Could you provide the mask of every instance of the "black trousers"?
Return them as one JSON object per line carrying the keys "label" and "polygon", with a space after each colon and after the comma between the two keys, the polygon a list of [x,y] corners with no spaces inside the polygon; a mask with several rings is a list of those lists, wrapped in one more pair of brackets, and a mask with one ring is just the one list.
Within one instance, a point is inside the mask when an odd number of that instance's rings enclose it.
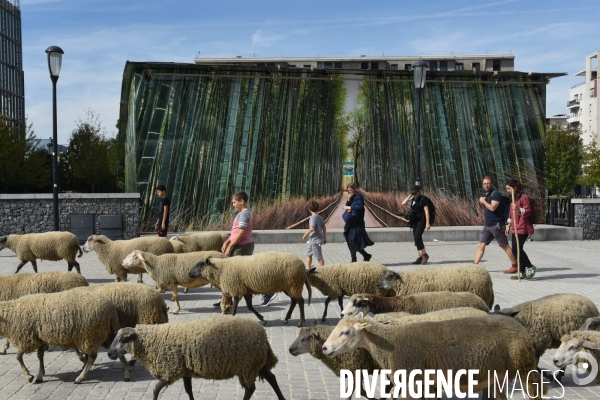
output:
{"label": "black trousers", "polygon": [[416,246],[418,250],[421,250],[425,248],[422,238],[425,229],[426,221],[425,217],[419,219],[413,227],[413,233],[415,246]]}
{"label": "black trousers", "polygon": [[[520,257],[520,272],[525,272],[526,268],[530,268],[532,264],[531,263],[526,253],[524,252],[523,247],[529,235],[525,234],[520,234],[516,235],[512,234],[512,252],[516,260],[517,258],[517,248],[519,249]],[[516,237],[516,236],[518,236],[518,241]]]}

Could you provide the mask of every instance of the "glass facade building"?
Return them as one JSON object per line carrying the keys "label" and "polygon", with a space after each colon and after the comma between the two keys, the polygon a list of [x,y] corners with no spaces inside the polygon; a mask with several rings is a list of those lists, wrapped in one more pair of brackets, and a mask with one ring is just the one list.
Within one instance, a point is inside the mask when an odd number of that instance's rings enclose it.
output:
{"label": "glass facade building", "polygon": [[0,113],[0,117],[4,119],[14,126],[25,123],[24,91],[24,76],[22,58],[22,46],[21,17],[19,4],[19,0],[7,1],[9,0],[0,0]]}

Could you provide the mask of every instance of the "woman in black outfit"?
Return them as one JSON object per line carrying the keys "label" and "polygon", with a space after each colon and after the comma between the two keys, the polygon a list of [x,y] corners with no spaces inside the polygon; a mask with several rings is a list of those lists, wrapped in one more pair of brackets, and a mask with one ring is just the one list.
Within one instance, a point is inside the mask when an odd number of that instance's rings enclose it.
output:
{"label": "woman in black outfit", "polygon": [[365,261],[369,261],[372,256],[363,249],[374,244],[369,238],[365,229],[364,214],[365,213],[363,197],[358,191],[358,184],[352,183],[347,186],[348,194],[348,199],[343,207],[345,211],[343,217],[345,222],[344,231],[344,236],[351,254],[351,262],[357,262],[356,253],[358,252],[362,255]]}
{"label": "woman in black outfit", "polygon": [[419,256],[413,264],[426,264],[429,258],[422,239],[422,236],[425,230],[430,230],[430,212],[429,207],[430,201],[427,197],[420,194],[420,186],[414,185],[409,188],[409,196],[403,200],[402,205],[408,205],[409,209],[411,210],[408,225],[413,229],[414,241],[415,245],[417,248]]}

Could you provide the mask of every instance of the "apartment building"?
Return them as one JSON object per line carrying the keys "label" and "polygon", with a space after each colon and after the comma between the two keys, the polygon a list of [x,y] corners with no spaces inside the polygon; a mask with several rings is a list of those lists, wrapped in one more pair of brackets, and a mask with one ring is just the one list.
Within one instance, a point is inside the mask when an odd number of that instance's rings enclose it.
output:
{"label": "apartment building", "polygon": [[25,122],[24,92],[24,78],[22,58],[22,46],[20,5],[19,0],[0,0],[0,113],[0,117],[7,121],[13,125],[18,125]]}
{"label": "apartment building", "polygon": [[584,144],[588,144],[592,138],[599,142],[600,126],[600,121],[598,117],[600,109],[600,105],[598,101],[598,59],[600,51],[596,51],[586,57],[585,69],[574,75],[584,77],[584,81],[572,87],[569,92],[569,99],[567,106],[569,112],[567,121],[570,126],[581,129]]}
{"label": "apartment building", "polygon": [[363,55],[352,57],[249,57],[238,56],[230,58],[195,57],[194,62],[201,65],[240,65],[263,66],[286,68],[293,68],[365,70],[411,70],[414,62],[421,60],[428,62],[430,71],[453,71],[468,70],[496,72],[507,71],[514,71],[514,54],[509,53],[487,54],[459,55],[451,54],[414,56],[369,56]]}

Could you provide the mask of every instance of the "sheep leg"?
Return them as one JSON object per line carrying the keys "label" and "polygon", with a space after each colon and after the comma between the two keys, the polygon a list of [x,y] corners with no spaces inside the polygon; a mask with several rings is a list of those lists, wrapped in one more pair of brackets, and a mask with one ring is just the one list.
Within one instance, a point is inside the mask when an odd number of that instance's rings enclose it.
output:
{"label": "sheep leg", "polygon": [[256,311],[252,305],[252,294],[248,293],[244,295],[244,298],[246,302],[246,304],[249,310],[252,311],[263,324],[263,326],[266,326],[267,321],[264,321],[264,317],[259,313]]}
{"label": "sheep leg", "polygon": [[[232,316],[235,316],[240,299],[240,297],[238,296],[234,297],[233,296],[232,312]],[[222,301],[223,303],[223,300]]]}
{"label": "sheep leg", "polygon": [[34,273],[37,273],[38,272],[37,267],[37,261],[35,260],[31,260],[32,268],[33,266]]}
{"label": "sheep leg", "polygon": [[123,367],[125,376],[124,380],[125,382],[129,382],[131,379],[130,367],[125,357],[124,356],[120,356],[119,359]]}
{"label": "sheep leg", "polygon": [[43,382],[43,376],[45,375],[44,360],[45,345],[43,345],[38,348],[37,353],[38,358],[39,362],[39,370],[37,375],[35,379],[35,383]]}
{"label": "sheep leg", "polygon": [[189,397],[190,400],[194,400],[193,392],[192,387],[192,382],[191,377],[183,377],[184,388]]}
{"label": "sheep leg", "polygon": [[244,395],[243,400],[249,400],[252,396],[256,389],[256,387],[254,386],[249,387],[245,387],[242,385],[244,387],[245,391]]}
{"label": "sheep leg", "polygon": [[87,362],[87,355],[83,354],[78,348],[75,348],[74,350],[77,355],[79,360],[84,364]]}
{"label": "sheep leg", "polygon": [[1,355],[5,355],[8,348],[9,348],[10,344],[8,338],[5,338],[5,342],[4,343],[0,349],[0,353]]}
{"label": "sheep leg", "polygon": [[28,382],[32,382],[34,378],[26,367],[23,361],[23,355],[24,353],[19,350],[17,353],[16,358],[20,365],[22,373],[22,375],[26,377],[28,381]]}
{"label": "sheep leg", "polygon": [[178,314],[178,313],[180,309],[180,305],[178,299],[178,292],[177,285],[173,285],[171,286],[172,294],[172,299],[175,303],[175,307],[173,311],[172,310],[172,314]]}
{"label": "sheep leg", "polygon": [[324,322],[326,321],[327,314],[329,302],[332,300],[332,297],[328,296],[325,301],[325,307],[323,315],[321,321]]}
{"label": "sheep leg", "polygon": [[80,383],[85,379],[88,373],[91,368],[97,357],[97,353],[90,353],[92,354],[88,354],[88,358],[86,363],[80,375],[76,378],[75,383],[79,384]]}
{"label": "sheep leg", "polygon": [[[22,267],[30,261],[27,260],[21,260],[15,272],[15,274],[19,272]],[[37,268],[36,266],[35,270]],[[37,270],[36,271],[37,273]]]}
{"label": "sheep leg", "polygon": [[338,303],[340,307],[341,311],[343,311],[343,299],[344,295],[342,295],[338,297]]}
{"label": "sheep leg", "polygon": [[168,382],[161,379],[155,386],[154,390],[153,388],[153,393],[154,395],[153,400],[157,400],[158,398],[159,393],[167,384],[168,386]]}
{"label": "sheep leg", "polygon": [[137,275],[137,282],[140,283],[144,283],[143,280],[143,274],[141,273]]}
{"label": "sheep leg", "polygon": [[278,400],[285,400],[285,398],[282,393],[277,382],[275,375],[265,367],[264,367],[259,371],[259,376],[266,380],[268,382],[275,392],[278,398]]}
{"label": "sheep leg", "polygon": [[172,292],[172,296],[171,301],[175,301],[175,292],[176,294],[178,290],[178,286],[176,285],[172,285],[171,288]]}
{"label": "sheep leg", "polygon": [[81,274],[80,268],[80,264],[76,261],[72,261],[69,265],[69,271],[71,271],[74,266],[77,272],[77,273]]}
{"label": "sheep leg", "polygon": [[285,318],[284,320],[284,324],[287,324],[297,303],[298,302],[295,298],[291,298],[291,303]]}
{"label": "sheep leg", "polygon": [[189,291],[189,287],[185,287],[183,291],[183,293],[188,293]]}

